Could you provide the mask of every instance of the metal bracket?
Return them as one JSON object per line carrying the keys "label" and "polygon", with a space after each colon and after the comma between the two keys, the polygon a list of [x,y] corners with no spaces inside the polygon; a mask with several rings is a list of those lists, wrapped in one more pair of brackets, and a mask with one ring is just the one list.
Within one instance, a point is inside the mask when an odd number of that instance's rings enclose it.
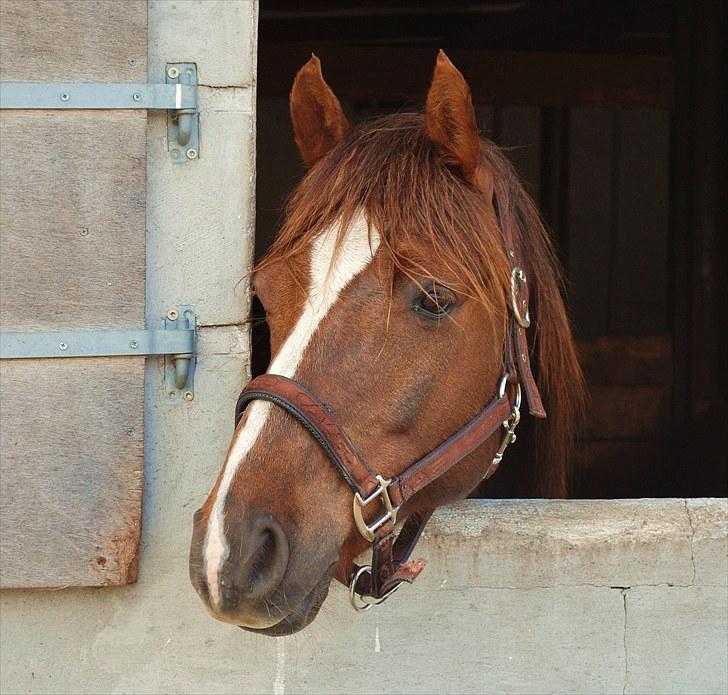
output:
{"label": "metal bracket", "polygon": [[41,332],[0,332],[0,359],[23,359],[116,356],[164,356],[164,379],[165,387],[170,399],[194,400],[194,374],[196,363],[196,317],[193,307],[183,306],[169,311],[162,323],[163,329],[139,330],[92,330]]}
{"label": "metal bracket", "polygon": [[[198,159],[200,154],[199,133],[199,114],[196,101],[194,107],[180,108],[168,112],[167,127],[168,139],[167,137],[168,148],[172,161],[178,163]],[[188,89],[192,86],[197,92],[197,72],[195,63],[177,63],[166,65],[166,82],[170,85],[175,85],[177,89]]]}
{"label": "metal bracket", "polygon": [[[181,399],[191,402],[194,398],[194,376],[196,364],[196,355],[195,344],[192,349],[186,352],[166,353],[164,361],[164,382],[169,401],[177,401]],[[176,309],[171,309],[164,320],[165,332],[171,335],[177,333],[190,334],[196,337],[196,315],[192,307],[184,305]]]}
{"label": "metal bracket", "polygon": [[0,109],[26,110],[33,109],[56,110],[108,110],[127,109],[168,110],[168,149],[174,162],[181,163],[199,158],[199,123],[197,71],[195,63],[168,63],[165,69],[165,84],[107,83],[22,83],[0,82]]}

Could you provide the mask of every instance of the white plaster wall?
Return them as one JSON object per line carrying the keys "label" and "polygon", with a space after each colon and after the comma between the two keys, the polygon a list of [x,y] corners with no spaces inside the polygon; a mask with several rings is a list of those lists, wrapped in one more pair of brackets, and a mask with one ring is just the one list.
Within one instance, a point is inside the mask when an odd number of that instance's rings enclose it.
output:
{"label": "white plaster wall", "polygon": [[163,394],[159,363],[151,359],[147,367],[145,494],[139,583],[124,588],[0,594],[0,693],[396,693],[400,692],[507,693],[726,693],[726,670],[727,558],[726,500],[471,502],[441,511],[431,523],[421,551],[431,561],[417,585],[402,590],[383,607],[360,616],[350,610],[343,590],[336,586],[314,626],[290,638],[264,639],[210,619],[204,611],[187,579],[187,552],[193,511],[208,491],[218,471],[232,430],[232,406],[247,375],[248,356],[246,271],[250,263],[253,235],[256,2],[241,0],[150,0],[150,75],[160,76],[165,62],[197,61],[201,83],[201,160],[180,167],[170,164],[166,154],[164,115],[150,116],[149,149],[147,318],[151,322],[179,303],[196,305],[200,320],[200,355],[193,403],[169,405]]}

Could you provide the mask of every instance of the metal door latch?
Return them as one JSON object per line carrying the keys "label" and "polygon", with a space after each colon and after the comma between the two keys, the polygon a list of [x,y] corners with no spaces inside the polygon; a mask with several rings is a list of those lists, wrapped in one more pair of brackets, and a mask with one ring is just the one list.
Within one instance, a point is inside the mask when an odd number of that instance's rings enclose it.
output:
{"label": "metal door latch", "polygon": [[169,401],[194,401],[194,377],[196,362],[196,315],[192,306],[181,306],[175,309],[170,309],[158,328],[145,330],[87,330],[44,332],[0,332],[0,359],[29,359],[116,356],[164,356],[164,385]]}
{"label": "metal door latch", "polygon": [[193,88],[195,95],[195,102],[193,106],[168,111],[167,127],[168,139],[168,150],[173,161],[178,163],[198,159],[200,154],[199,143],[199,113],[196,100],[198,83],[196,65],[192,63],[176,63],[166,65],[166,83],[176,85],[176,89]]}
{"label": "metal door latch", "polygon": [[164,380],[168,399],[173,401],[182,399],[186,401],[194,401],[194,377],[196,362],[196,314],[191,306],[181,306],[177,309],[171,309],[164,320],[165,331],[174,332],[178,331],[193,336],[193,341],[190,350],[186,352],[166,353],[164,361]]}
{"label": "metal door latch", "polygon": [[168,139],[167,146],[173,162],[179,163],[196,160],[200,156],[198,93],[197,69],[195,63],[167,63],[165,69],[165,82],[160,84],[110,83],[26,83],[0,82],[0,109],[26,110],[30,109],[59,110],[110,110],[125,109],[166,110],[168,114]]}

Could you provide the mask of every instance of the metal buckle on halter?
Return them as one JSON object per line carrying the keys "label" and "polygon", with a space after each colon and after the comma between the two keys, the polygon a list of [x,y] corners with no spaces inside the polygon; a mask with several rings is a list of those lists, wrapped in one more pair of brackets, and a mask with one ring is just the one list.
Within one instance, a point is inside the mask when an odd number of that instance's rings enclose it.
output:
{"label": "metal buckle on halter", "polygon": [[[502,426],[506,431],[499,447],[489,467],[489,471],[494,466],[497,468],[503,458],[505,451],[510,444],[515,442],[517,437],[515,433],[515,430],[520,421],[521,391],[521,386],[517,382],[516,387],[516,394],[514,406],[512,406],[511,415],[508,419],[503,421]],[[508,375],[504,375],[500,381],[498,394],[499,398],[504,398],[506,394],[506,389],[508,381]]]}
{"label": "metal buckle on halter", "polygon": [[530,325],[530,317],[527,303],[525,306],[525,316],[521,315],[521,310],[518,305],[519,288],[518,285],[519,282],[525,286],[527,281],[526,275],[523,269],[517,266],[512,269],[511,276],[511,306],[517,323],[523,328],[528,328]]}
{"label": "metal buckle on halter", "polygon": [[[374,534],[382,525],[391,520],[393,524],[396,523],[396,517],[399,507],[394,507],[388,493],[388,487],[392,481],[385,479],[380,475],[376,475],[376,479],[379,484],[378,488],[364,499],[357,491],[354,495],[353,510],[353,514],[357,528],[364,538],[371,542],[374,540]],[[385,513],[370,525],[367,524],[363,516],[363,509],[377,498],[381,498],[381,501],[385,509]]]}
{"label": "metal buckle on halter", "polygon": [[378,599],[370,600],[365,599],[370,598],[356,592],[356,586],[360,577],[366,573],[372,574],[372,568],[369,564],[359,568],[352,578],[349,587],[349,595],[350,603],[357,612],[363,612],[369,610],[372,606],[379,605],[397,591],[404,582],[400,582],[393,587]]}

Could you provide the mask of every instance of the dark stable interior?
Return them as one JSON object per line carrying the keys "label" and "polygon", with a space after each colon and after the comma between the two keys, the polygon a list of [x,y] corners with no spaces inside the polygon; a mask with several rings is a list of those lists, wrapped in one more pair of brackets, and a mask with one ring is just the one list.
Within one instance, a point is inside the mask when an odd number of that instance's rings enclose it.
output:
{"label": "dark stable interior", "polygon": [[[726,403],[726,198],[727,140],[718,123],[725,125],[728,3],[675,1],[623,2],[611,0],[539,2],[529,0],[451,3],[422,0],[387,2],[298,2],[262,1],[259,24],[256,257],[263,255],[277,229],[285,196],[304,173],[290,127],[287,96],[295,73],[314,51],[322,60],[325,75],[351,120],[422,106],[438,49],[443,48],[469,81],[482,132],[505,149],[540,208],[555,241],[568,280],[567,301],[592,398],[587,427],[578,446],[572,496],[591,498],[663,496],[724,496],[728,487],[728,407]],[[253,303],[253,375],[264,372],[270,355],[261,305]]]}

